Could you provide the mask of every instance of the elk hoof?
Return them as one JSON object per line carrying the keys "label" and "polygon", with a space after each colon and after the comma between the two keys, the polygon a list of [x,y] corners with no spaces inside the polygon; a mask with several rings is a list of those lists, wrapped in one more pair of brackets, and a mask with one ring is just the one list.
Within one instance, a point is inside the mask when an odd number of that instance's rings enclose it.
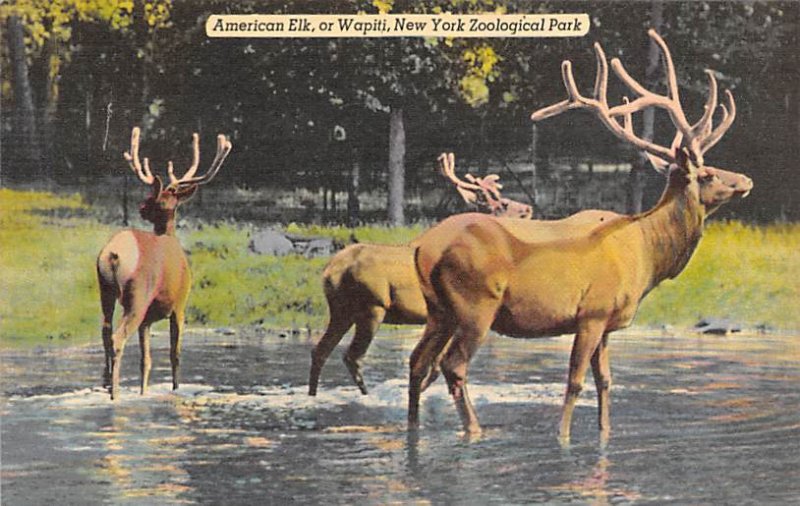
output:
{"label": "elk hoof", "polygon": [[482,435],[482,429],[478,424],[468,426],[462,435],[463,441],[470,443],[476,442],[480,440]]}
{"label": "elk hoof", "polygon": [[570,440],[570,434],[568,433],[565,434],[559,433],[558,437],[557,437],[559,445],[560,445],[561,449],[566,451],[569,450],[571,445]]}
{"label": "elk hoof", "polygon": [[601,429],[599,436],[599,445],[601,450],[607,449],[610,439],[610,429]]}

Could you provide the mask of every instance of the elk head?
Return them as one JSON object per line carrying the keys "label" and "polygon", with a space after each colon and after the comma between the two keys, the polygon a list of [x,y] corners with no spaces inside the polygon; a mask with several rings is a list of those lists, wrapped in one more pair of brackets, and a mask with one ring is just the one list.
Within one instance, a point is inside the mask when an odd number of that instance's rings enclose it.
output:
{"label": "elk head", "polygon": [[530,219],[533,215],[533,210],[531,206],[503,197],[500,191],[503,187],[498,181],[500,177],[496,174],[491,174],[481,178],[466,173],[467,182],[458,178],[455,173],[454,153],[442,153],[438,158],[440,172],[453,183],[464,201],[482,212],[487,212],[492,215],[513,218]]}
{"label": "elk head", "polygon": [[152,174],[147,156],[141,162],[139,156],[140,132],[139,127],[134,127],[131,136],[131,149],[123,154],[130,167],[140,180],[151,187],[151,194],[140,204],[139,211],[142,218],[154,224],[155,232],[161,234],[174,232],[175,209],[182,203],[190,199],[195,193],[200,185],[208,183],[215,177],[232,147],[231,143],[222,134],[218,135],[216,155],[208,171],[202,176],[195,176],[199,165],[199,137],[197,133],[193,133],[193,162],[181,178],[175,177],[173,162],[169,161],[167,170],[170,183],[165,188],[160,177]]}
{"label": "elk head", "polygon": [[[662,52],[666,70],[668,94],[664,96],[649,91],[631,77],[617,58],[612,59],[611,66],[615,73],[637,97],[632,103],[625,96],[621,105],[610,107],[607,100],[608,65],[605,54],[599,43],[594,45],[598,69],[592,98],[581,95],[576,85],[569,60],[562,62],[562,78],[567,91],[568,99],[536,111],[531,116],[535,122],[571,109],[586,109],[592,111],[614,135],[644,151],[655,169],[671,178],[668,188],[683,181],[697,186],[697,197],[707,216],[732,199],[745,197],[753,187],[752,179],[742,174],[705,165],[703,155],[720,140],[733,123],[736,111],[734,98],[730,91],[725,92],[728,105],[720,104],[721,120],[717,126],[713,127],[713,119],[717,106],[718,93],[716,79],[713,71],[707,69],[706,73],[709,83],[709,92],[703,115],[695,124],[689,124],[680,102],[676,73],[668,47],[661,37],[652,29],[647,33],[657,44]],[[677,130],[670,147],[662,146],[637,136],[633,131],[632,114],[650,107],[657,107],[667,111]],[[683,156],[682,147],[687,151]]]}

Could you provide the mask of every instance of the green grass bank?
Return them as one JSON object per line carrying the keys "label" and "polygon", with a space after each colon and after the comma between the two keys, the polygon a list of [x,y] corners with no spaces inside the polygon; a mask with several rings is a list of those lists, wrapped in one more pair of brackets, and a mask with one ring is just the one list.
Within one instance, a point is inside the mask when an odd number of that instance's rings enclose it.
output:
{"label": "green grass bank", "polygon": [[[108,211],[87,206],[79,196],[1,189],[0,198],[0,337],[3,346],[23,346],[53,343],[78,344],[99,338],[100,312],[94,265],[97,253],[119,226],[102,223]],[[690,264],[678,278],[664,282],[644,300],[635,324],[651,326],[690,326],[702,317],[727,318],[750,327],[764,325],[777,329],[800,330],[800,282],[800,223],[751,226],[736,222],[711,222]],[[232,327],[257,325],[272,328],[323,329],[328,314],[320,284],[320,274],[328,259],[307,259],[299,256],[275,257],[252,254],[247,247],[253,227],[250,223],[222,222],[214,223],[193,223],[177,232],[190,257],[194,279],[188,314],[189,326]],[[361,242],[404,243],[421,233],[423,226],[395,228],[372,226],[355,229],[354,233]],[[337,237],[346,242],[351,232],[350,228],[289,225],[290,232]],[[145,226],[137,220],[134,226]]]}

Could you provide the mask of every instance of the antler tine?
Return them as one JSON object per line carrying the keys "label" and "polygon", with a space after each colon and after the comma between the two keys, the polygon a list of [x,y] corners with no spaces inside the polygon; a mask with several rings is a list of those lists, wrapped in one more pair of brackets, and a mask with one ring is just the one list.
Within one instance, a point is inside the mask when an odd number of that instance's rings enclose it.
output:
{"label": "antler tine", "polygon": [[531,117],[535,122],[553,116],[570,109],[582,108],[591,110],[610,131],[619,138],[637,147],[663,159],[674,161],[674,152],[664,147],[643,139],[635,135],[632,128],[627,129],[622,126],[614,116],[622,115],[623,117],[639,110],[629,102],[609,110],[606,93],[607,86],[608,70],[605,53],[598,42],[594,46],[598,68],[598,77],[595,82],[595,98],[591,99],[582,96],[578,90],[572,71],[571,63],[568,59],[561,63],[562,77],[569,99],[534,112]]}
{"label": "antler tine", "polygon": [[222,164],[232,148],[232,144],[223,134],[219,134],[217,138],[217,151],[214,159],[209,169],[203,176],[195,177],[182,177],[177,184],[184,186],[183,185],[205,184],[211,181],[216,175],[221,168]]}
{"label": "antler tine", "polygon": [[728,100],[729,106],[726,108],[724,104],[720,104],[722,111],[722,119],[720,123],[709,135],[705,136],[701,142],[700,149],[703,154],[716,144],[730,127],[735,119],[736,111],[736,107],[733,95],[729,90],[725,90],[726,95]]}
{"label": "antler tine", "polygon": [[[647,34],[657,43],[661,51],[667,78],[668,96],[658,95],[646,89],[630,76],[618,58],[613,59],[611,63],[612,68],[616,74],[639,98],[628,104],[610,109],[610,116],[617,116],[635,112],[652,106],[661,108],[667,111],[682,140],[686,139],[689,148],[695,155],[699,163],[702,163],[702,155],[703,151],[700,147],[704,131],[710,118],[707,111],[699,121],[693,126],[688,123],[679,98],[679,91],[674,64],[667,45],[664,41],[652,28]],[[712,85],[707,104],[716,103],[716,81],[709,71],[709,79]]]}
{"label": "antler tine", "polygon": [[[632,114],[629,112],[623,115],[623,128],[628,134],[633,134],[633,129]],[[630,103],[630,102],[627,96],[623,96],[623,104],[626,105]]]}
{"label": "antler tine", "polygon": [[475,204],[478,199],[476,191],[481,191],[480,186],[466,182],[458,178],[455,173],[454,153],[443,153],[438,157],[440,173],[449,179],[455,185],[456,189],[461,196],[463,200],[469,204]]}
{"label": "antler tine", "polygon": [[199,166],[199,136],[196,132],[192,134],[193,142],[193,158],[192,165],[187,170],[183,176],[179,179],[174,176],[174,169],[172,161],[168,162],[168,172],[171,185],[172,184],[179,184],[184,179],[189,179],[193,178]]}
{"label": "antler tine", "polygon": [[608,66],[606,56],[602,47],[599,43],[595,42],[594,46],[598,70],[596,77],[594,91],[594,99],[602,103],[607,104]]}
{"label": "antler tine", "polygon": [[476,177],[469,173],[464,176],[470,181],[474,183],[486,194],[487,192],[492,195],[486,195],[487,198],[492,197],[499,201],[502,197],[500,190],[502,189],[503,185],[497,182],[499,179],[499,175],[495,174],[490,174],[483,177]]}
{"label": "antler tine", "polygon": [[442,153],[438,159],[440,163],[440,172],[459,188],[462,188],[468,190],[481,190],[481,188],[478,184],[470,183],[458,178],[455,172],[454,153]]}
{"label": "antler tine", "polygon": [[691,134],[700,138],[702,144],[702,139],[710,134],[713,117],[717,104],[717,82],[713,71],[709,69],[704,69],[709,81],[709,95],[704,108],[704,114],[691,128]]}
{"label": "antler tine", "polygon": [[146,184],[153,184],[154,178],[150,170],[148,157],[144,159],[144,167],[139,158],[140,130],[139,126],[132,129],[130,151],[126,151],[122,154],[130,167],[140,180]]}

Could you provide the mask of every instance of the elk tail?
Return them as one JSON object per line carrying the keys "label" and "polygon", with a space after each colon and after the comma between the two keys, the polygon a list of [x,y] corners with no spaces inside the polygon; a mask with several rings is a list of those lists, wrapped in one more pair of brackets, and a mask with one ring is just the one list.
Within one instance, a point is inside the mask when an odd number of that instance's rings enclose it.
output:
{"label": "elk tail", "polygon": [[97,266],[97,273],[98,279],[101,289],[105,290],[109,290],[116,295],[121,291],[120,281],[118,276],[120,265],[119,255],[114,252],[103,253],[98,257]]}

